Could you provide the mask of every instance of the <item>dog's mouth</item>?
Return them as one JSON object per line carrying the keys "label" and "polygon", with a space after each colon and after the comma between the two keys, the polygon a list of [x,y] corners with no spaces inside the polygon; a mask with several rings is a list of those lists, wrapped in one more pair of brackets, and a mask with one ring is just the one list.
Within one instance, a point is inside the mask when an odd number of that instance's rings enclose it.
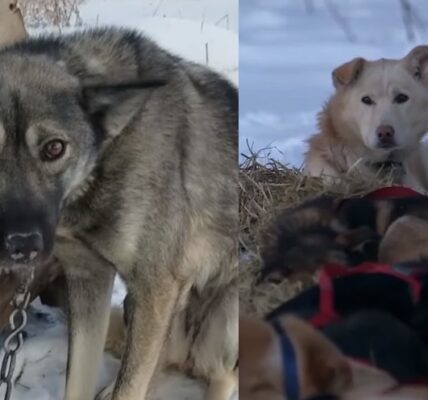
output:
{"label": "dog's mouth", "polygon": [[36,266],[32,265],[17,264],[10,266],[0,266],[0,280],[7,281],[11,282],[12,281],[24,282],[31,279],[31,275],[33,277]]}
{"label": "dog's mouth", "polygon": [[387,150],[389,151],[398,149],[400,147],[395,141],[393,142],[383,143],[379,143],[377,146],[378,149],[382,149]]}
{"label": "dog's mouth", "polygon": [[47,255],[43,253],[40,257],[34,260],[22,261],[14,261],[5,259],[0,262],[0,278],[5,277],[10,275],[23,276],[27,274],[32,270],[40,268],[53,261],[54,257],[53,254]]}

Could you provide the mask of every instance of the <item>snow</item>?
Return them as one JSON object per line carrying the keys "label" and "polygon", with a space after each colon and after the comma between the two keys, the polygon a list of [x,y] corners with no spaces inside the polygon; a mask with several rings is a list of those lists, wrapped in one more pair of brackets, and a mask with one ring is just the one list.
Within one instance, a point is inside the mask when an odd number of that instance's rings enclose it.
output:
{"label": "snow", "polygon": [[[417,29],[415,41],[408,41],[404,29],[399,0],[248,0],[240,3],[240,140],[241,152],[247,152],[247,141],[257,150],[272,146],[271,155],[283,162],[298,166],[302,164],[305,147],[304,140],[316,131],[316,115],[322,105],[332,93],[331,72],[337,66],[357,56],[362,56],[368,59],[389,58],[401,58],[414,46],[428,41],[428,1],[410,1],[425,26]],[[347,35],[329,11],[328,3],[335,5],[346,22],[349,31]],[[313,5],[314,11],[308,12],[306,4]]]}
{"label": "snow", "polygon": [[[126,26],[139,29],[167,49],[190,60],[208,65],[238,85],[238,11],[237,0],[170,0],[150,1],[132,0],[88,0],[81,8],[82,28],[106,25]],[[29,320],[26,331],[27,335],[23,348],[18,354],[14,378],[18,377],[12,396],[13,400],[58,400],[63,398],[66,365],[67,331],[63,314],[59,311],[42,305],[36,300],[29,310]],[[205,388],[204,384],[174,372],[161,374],[154,397],[157,400],[199,400],[204,398]],[[117,373],[119,361],[105,353],[98,384],[99,389],[110,383]],[[125,285],[117,278],[111,303],[120,305],[126,293]],[[28,29],[32,35],[44,32],[39,29]],[[55,31],[54,27],[48,27],[43,31]],[[0,399],[4,394],[4,388],[0,388]],[[206,48],[208,48],[208,64],[206,60]],[[65,32],[80,28],[64,29]]]}
{"label": "snow", "polygon": [[[65,33],[71,30],[83,29],[90,27],[113,25],[139,29],[146,35],[156,41],[163,47],[172,52],[192,61],[207,65],[216,71],[228,77],[234,84],[238,85],[238,61],[237,0],[200,0],[176,0],[153,2],[146,6],[142,6],[140,0],[127,0],[123,1],[111,0],[91,0],[81,6],[81,15],[83,19],[82,27],[70,29],[66,28],[61,31]],[[44,31],[39,29],[30,29],[30,33],[38,34]],[[50,31],[56,31],[51,26]],[[228,20],[221,18],[228,16]]]}

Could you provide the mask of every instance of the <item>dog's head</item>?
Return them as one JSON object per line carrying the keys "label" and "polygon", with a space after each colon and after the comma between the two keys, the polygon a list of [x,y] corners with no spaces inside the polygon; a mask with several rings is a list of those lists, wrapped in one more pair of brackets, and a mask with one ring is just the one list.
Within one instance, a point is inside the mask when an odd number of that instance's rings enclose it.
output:
{"label": "dog's head", "polygon": [[64,204],[79,192],[93,171],[96,161],[106,147],[123,129],[133,117],[141,104],[143,94],[148,88],[163,85],[161,81],[111,81],[104,77],[87,79],[87,73],[73,74],[65,61],[51,59],[42,54],[22,53],[19,46],[0,53],[0,268],[16,268],[41,262],[49,256],[53,248],[55,230]]}
{"label": "dog's head", "polygon": [[362,58],[356,58],[335,69],[333,73],[333,82],[336,89],[336,96],[340,109],[340,118],[345,125],[348,133],[360,138],[365,146],[379,155],[387,155],[396,150],[404,150],[414,147],[421,139],[428,129],[428,65],[428,46],[419,46],[411,51],[407,56],[400,60],[388,60],[368,61]]}

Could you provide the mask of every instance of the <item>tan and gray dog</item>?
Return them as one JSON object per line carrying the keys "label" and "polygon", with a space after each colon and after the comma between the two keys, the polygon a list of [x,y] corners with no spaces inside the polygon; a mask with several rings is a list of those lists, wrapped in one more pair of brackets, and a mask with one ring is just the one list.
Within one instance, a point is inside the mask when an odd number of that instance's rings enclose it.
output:
{"label": "tan and gray dog", "polygon": [[64,269],[67,279],[69,315],[69,351],[65,400],[92,400],[109,320],[111,294],[115,272],[123,278],[128,288],[129,323],[126,347],[113,393],[104,392],[102,397],[117,400],[140,400],[146,398],[152,378],[163,359],[209,382],[207,399],[227,400],[234,388],[238,351],[238,271],[237,248],[238,212],[237,159],[238,91],[228,82],[206,68],[186,61],[165,51],[148,39],[132,31],[106,28],[66,36],[30,39],[0,51],[0,266],[21,273],[48,260],[56,260]]}

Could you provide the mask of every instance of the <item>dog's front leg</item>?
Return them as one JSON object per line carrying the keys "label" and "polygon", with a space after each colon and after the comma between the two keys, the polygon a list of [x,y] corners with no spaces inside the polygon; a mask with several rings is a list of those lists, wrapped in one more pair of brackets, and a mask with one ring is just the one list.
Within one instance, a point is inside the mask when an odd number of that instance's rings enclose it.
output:
{"label": "dog's front leg", "polygon": [[144,281],[137,285],[128,285],[129,305],[129,322],[126,349],[122,359],[122,363],[113,394],[113,400],[142,400],[146,398],[150,382],[155,372],[170,324],[172,315],[177,299],[179,291],[178,282],[171,276],[151,275],[144,277]]}
{"label": "dog's front leg", "polygon": [[110,306],[114,276],[114,270],[108,263],[77,240],[71,239],[58,238],[55,253],[65,272],[67,281],[68,303],[69,340],[65,400],[93,400],[96,392],[96,384],[104,347],[110,312]]}

